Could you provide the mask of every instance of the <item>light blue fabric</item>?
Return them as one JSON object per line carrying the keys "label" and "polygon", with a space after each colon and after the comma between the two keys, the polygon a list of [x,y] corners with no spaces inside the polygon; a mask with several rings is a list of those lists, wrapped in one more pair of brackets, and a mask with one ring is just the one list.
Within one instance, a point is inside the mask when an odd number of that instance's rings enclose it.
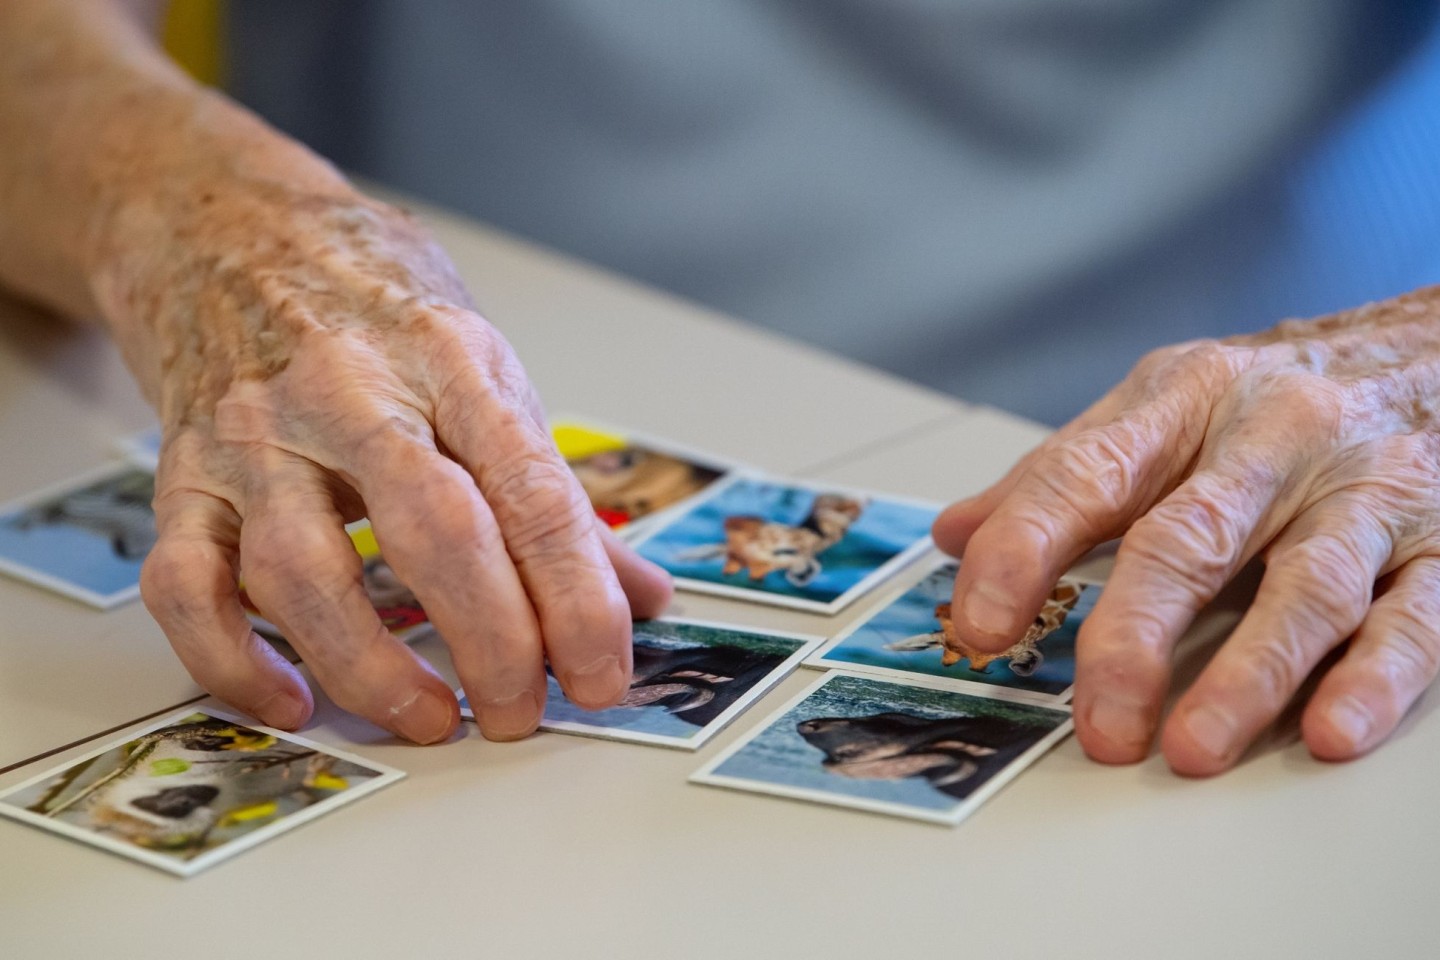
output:
{"label": "light blue fabric", "polygon": [[464,0],[249,0],[231,5],[235,94],[346,167],[721,309],[958,394],[1058,423],[1119,377],[1145,349],[1175,340],[1267,326],[1281,315],[1329,310],[1440,279],[1438,111],[1422,102],[1440,92],[1428,0],[535,0],[475,3]]}

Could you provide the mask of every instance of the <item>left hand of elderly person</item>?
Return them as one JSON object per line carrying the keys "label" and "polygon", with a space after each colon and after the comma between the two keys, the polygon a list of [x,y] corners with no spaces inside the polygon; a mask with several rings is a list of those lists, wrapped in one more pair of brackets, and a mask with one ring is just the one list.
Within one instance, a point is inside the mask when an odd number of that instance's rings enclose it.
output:
{"label": "left hand of elderly person", "polygon": [[1124,535],[1111,578],[1078,637],[1075,715],[1080,741],[1091,758],[1118,764],[1145,758],[1161,719],[1175,645],[1196,614],[1250,559],[1263,557],[1265,573],[1253,606],[1165,721],[1160,745],[1172,769],[1186,775],[1210,775],[1229,769],[1333,649],[1349,644],[1323,675],[1303,713],[1302,734],[1312,754],[1327,761],[1355,758],[1384,741],[1440,667],[1440,290],[1431,289],[1312,321],[1285,321],[1267,333],[1172,346],[1152,353],[1115,389],[1019,463],[997,485],[944,511],[934,528],[940,547],[965,558],[953,595],[959,639],[981,651],[1002,651],[1021,634],[1065,569],[1096,544]]}

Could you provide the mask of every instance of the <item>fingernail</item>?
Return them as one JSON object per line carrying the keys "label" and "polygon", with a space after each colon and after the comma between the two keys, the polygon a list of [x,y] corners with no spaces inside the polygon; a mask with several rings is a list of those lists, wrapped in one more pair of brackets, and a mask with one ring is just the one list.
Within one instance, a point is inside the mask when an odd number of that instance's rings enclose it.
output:
{"label": "fingernail", "polygon": [[282,690],[269,695],[256,709],[256,715],[265,725],[286,730],[293,730],[299,727],[305,718],[305,704],[300,699],[290,692]]}
{"label": "fingernail", "polygon": [[1015,605],[1008,592],[998,589],[991,583],[980,581],[970,586],[963,601],[963,612],[966,619],[973,628],[980,633],[1000,637],[1009,637],[1015,630]]}
{"label": "fingernail", "polygon": [[488,739],[511,740],[526,736],[534,729],[538,721],[540,711],[537,699],[532,691],[524,690],[514,695],[485,701],[477,717],[483,732]]}
{"label": "fingernail", "polygon": [[431,692],[422,689],[417,691],[406,703],[390,710],[391,728],[406,738],[420,744],[431,744],[447,737],[453,724],[453,712],[450,705]]}
{"label": "fingernail", "polygon": [[1185,728],[1192,740],[1204,750],[1217,759],[1226,759],[1232,750],[1237,728],[1234,718],[1227,712],[1215,707],[1206,706],[1194,709],[1187,714],[1184,721]]}
{"label": "fingernail", "polygon": [[1359,748],[1367,742],[1374,726],[1374,717],[1365,705],[1355,698],[1347,696],[1342,698],[1333,705],[1328,714],[1328,719],[1333,728],[1347,738],[1354,748]]}
{"label": "fingernail", "polygon": [[1102,736],[1116,744],[1130,746],[1147,746],[1151,740],[1152,732],[1144,711],[1138,705],[1112,697],[1101,697],[1094,702],[1089,713],[1090,723]]}
{"label": "fingernail", "polygon": [[629,679],[622,671],[618,657],[612,655],[602,657],[585,667],[570,673],[564,686],[571,699],[583,705],[587,703],[609,703],[619,697],[628,686]]}

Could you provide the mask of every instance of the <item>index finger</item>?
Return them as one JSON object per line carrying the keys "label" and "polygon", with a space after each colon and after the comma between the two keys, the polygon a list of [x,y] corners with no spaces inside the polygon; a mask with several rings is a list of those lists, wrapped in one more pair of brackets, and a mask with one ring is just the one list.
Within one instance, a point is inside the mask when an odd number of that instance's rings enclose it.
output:
{"label": "index finger", "polygon": [[1087,430],[1039,456],[1009,494],[969,538],[954,591],[955,627],[960,641],[981,651],[1001,652],[1019,637],[1064,571],[1093,546],[1117,536],[1152,503],[1175,485],[1193,455],[1163,409],[1130,415],[1105,426]]}

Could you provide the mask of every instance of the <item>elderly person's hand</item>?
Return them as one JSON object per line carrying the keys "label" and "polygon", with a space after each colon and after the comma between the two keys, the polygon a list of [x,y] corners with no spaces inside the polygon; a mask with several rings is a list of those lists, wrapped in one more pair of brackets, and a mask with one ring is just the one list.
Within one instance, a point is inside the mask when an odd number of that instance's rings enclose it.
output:
{"label": "elderly person's hand", "polygon": [[415,592],[444,638],[484,734],[505,740],[535,730],[546,698],[546,660],[570,699],[586,707],[611,706],[629,689],[631,617],[657,615],[669,599],[669,580],[604,530],[549,436],[536,395],[502,334],[478,315],[447,259],[409,215],[360,195],[328,164],[227,101],[188,82],[155,50],[131,6],[110,0],[17,0],[0,5],[0,260],[0,282],[72,313],[100,313],[165,426],[155,501],[160,537],[143,571],[143,596],[188,669],[209,692],[277,727],[293,728],[309,718],[313,700],[302,676],[250,628],[238,595],[239,579],[264,615],[280,627],[336,703],[412,741],[448,738],[458,722],[457,702],[444,679],[383,628],[362,587],[362,564],[343,528],[344,522],[368,515],[389,565]]}
{"label": "elderly person's hand", "polygon": [[282,629],[336,703],[414,741],[429,742],[449,736],[459,715],[446,683],[381,625],[362,586],[360,561],[341,524],[368,515],[388,563],[415,592],[446,641],[484,733],[495,738],[521,737],[536,728],[545,701],[545,659],[570,698],[583,706],[610,706],[629,688],[631,611],[654,616],[669,598],[664,575],[633,555],[597,521],[583,491],[553,446],[536,395],[505,339],[476,312],[445,256],[408,215],[342,188],[315,192],[224,176],[169,186],[119,218],[100,287],[102,304],[151,385],[165,429],[155,503],[160,537],[144,568],[144,599],[195,679],[221,698],[279,727],[295,727],[309,715],[309,694],[298,674],[248,628],[235,589],[238,572],[259,609]]}
{"label": "elderly person's hand", "polygon": [[1266,570],[1253,606],[1165,722],[1160,745],[1177,772],[1205,776],[1229,769],[1333,649],[1349,644],[1321,679],[1303,714],[1302,735],[1315,757],[1336,760],[1357,757],[1383,741],[1437,673],[1440,647],[1440,288],[1312,321],[1286,321],[1265,334],[1169,347],[1146,357],[1125,381],[979,496],[949,507],[934,526],[938,545],[965,558],[953,597],[961,639],[981,650],[1001,651],[1023,631],[1058,576],[1093,545],[1124,535],[1109,582],[1079,633],[1075,701],[1076,730],[1087,753],[1104,762],[1131,762],[1145,757],[1161,718],[1175,644],[1197,613],[1248,560],[1262,556]]}

